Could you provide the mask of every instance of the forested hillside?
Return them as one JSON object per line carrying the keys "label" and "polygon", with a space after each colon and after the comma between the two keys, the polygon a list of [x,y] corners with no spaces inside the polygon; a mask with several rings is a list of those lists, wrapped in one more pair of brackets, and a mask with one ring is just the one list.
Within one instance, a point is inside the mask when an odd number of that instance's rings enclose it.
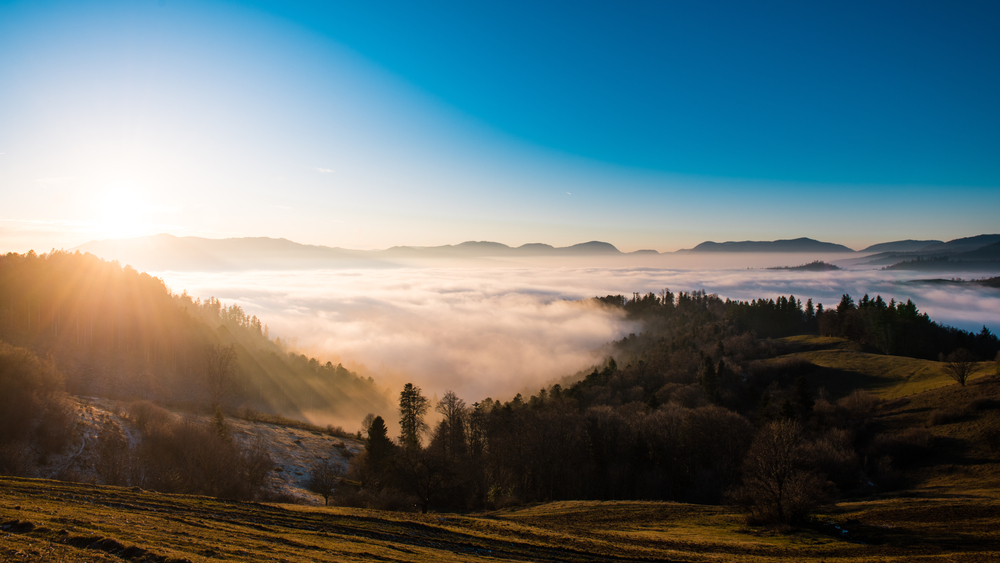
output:
{"label": "forested hillside", "polygon": [[387,408],[387,400],[371,378],[361,378],[341,366],[289,352],[269,337],[267,327],[256,316],[248,316],[237,304],[226,306],[213,298],[204,301],[170,293],[159,278],[86,254],[55,251],[49,254],[8,254],[0,257],[0,340],[50,359],[64,376],[67,390],[76,395],[147,399],[165,403],[195,406],[220,401],[224,407],[247,406],[260,411],[294,417],[323,412],[332,420],[356,421],[369,411]]}
{"label": "forested hillside", "polygon": [[[886,429],[876,421],[885,401],[857,387],[833,394],[819,388],[829,370],[796,357],[789,342],[761,337],[813,333],[819,328],[856,340],[854,347],[879,351],[878,335],[888,335],[900,351],[915,350],[914,341],[933,345],[928,352],[975,354],[973,360],[994,360],[998,349],[997,338],[987,330],[974,334],[938,326],[909,303],[899,305],[865,297],[858,308],[847,295],[837,310],[826,311],[792,297],[741,302],[725,301],[700,291],[675,294],[665,290],[658,295],[608,296],[598,300],[644,321],[645,330],[616,342],[614,356],[575,383],[547,386],[532,396],[500,401],[489,398],[470,404],[450,391],[434,406],[411,384],[401,392],[398,414],[403,434],[396,442],[389,441],[382,416],[369,419],[366,453],[356,458],[347,477],[359,485],[339,488],[335,501],[351,506],[464,510],[540,501],[648,499],[706,503],[728,502],[744,507],[753,520],[791,522],[802,518],[818,503],[844,496],[864,496],[911,485],[911,469],[932,446],[933,438],[924,428]],[[432,407],[441,415],[440,423],[423,434],[423,419]],[[951,355],[941,365],[961,364]]]}

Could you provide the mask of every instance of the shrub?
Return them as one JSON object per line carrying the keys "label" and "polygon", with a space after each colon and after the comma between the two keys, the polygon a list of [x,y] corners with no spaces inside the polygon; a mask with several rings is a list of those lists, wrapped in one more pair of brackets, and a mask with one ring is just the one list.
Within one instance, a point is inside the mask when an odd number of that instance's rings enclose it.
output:
{"label": "shrub", "polygon": [[874,438],[868,448],[868,458],[877,459],[887,455],[892,460],[902,465],[911,464],[925,457],[932,446],[934,437],[927,429],[911,428],[901,432],[879,435]]}
{"label": "shrub", "polygon": [[45,456],[62,449],[71,434],[74,423],[74,413],[65,396],[62,377],[51,360],[41,360],[31,351],[0,342],[0,445],[5,453],[0,463],[0,471],[19,474],[30,474],[35,461],[32,451]]}
{"label": "shrub", "polygon": [[964,414],[956,408],[943,408],[941,409],[934,409],[929,413],[926,426],[930,427],[949,423],[960,419]]}
{"label": "shrub", "polygon": [[884,490],[892,490],[902,487],[904,483],[903,474],[894,465],[891,456],[885,455],[866,458],[866,471],[871,480],[871,485],[876,486]]}
{"label": "shrub", "polygon": [[967,405],[966,410],[968,412],[976,412],[990,410],[995,410],[1000,408],[1000,401],[992,398],[979,398],[972,401]]}
{"label": "shrub", "polygon": [[871,417],[882,403],[882,399],[865,390],[856,390],[849,395],[839,400],[837,404],[845,409],[849,417],[853,419],[865,419]]}
{"label": "shrub", "polygon": [[804,444],[801,453],[803,463],[822,472],[842,490],[849,490],[859,485],[860,466],[860,460],[853,448],[853,437],[851,432],[841,429],[832,429],[818,439]]}
{"label": "shrub", "polygon": [[0,445],[0,474],[24,477],[30,477],[34,475],[34,463],[29,453],[29,447],[27,443],[19,442],[9,442],[4,444]]}
{"label": "shrub", "polygon": [[986,434],[984,441],[988,449],[995,454],[1000,454],[1000,430],[994,429],[989,429]]}
{"label": "shrub", "polygon": [[98,435],[98,462],[97,467],[98,473],[105,484],[122,486],[141,485],[141,478],[137,476],[138,469],[134,454],[120,428],[113,424],[106,422]]}
{"label": "shrub", "polygon": [[173,416],[169,411],[149,401],[143,400],[133,402],[128,406],[127,413],[128,417],[138,430],[144,434],[148,432],[152,427],[164,424],[172,420]]}
{"label": "shrub", "polygon": [[413,512],[417,510],[418,501],[416,497],[401,492],[393,488],[388,488],[376,491],[351,487],[339,487],[332,497],[334,505],[338,506],[390,511],[401,511]]}
{"label": "shrub", "polygon": [[238,440],[227,434],[222,436],[217,425],[196,423],[189,420],[179,419],[159,408],[138,405],[137,412],[144,421],[142,443],[134,454],[137,468],[124,484],[135,485],[162,492],[209,495],[224,498],[251,500],[261,495],[274,465],[262,440]]}
{"label": "shrub", "polygon": [[749,378],[761,387],[767,387],[773,380],[785,384],[789,383],[798,377],[806,375],[816,370],[815,365],[800,357],[784,357],[773,360],[757,360],[750,363],[748,369]]}

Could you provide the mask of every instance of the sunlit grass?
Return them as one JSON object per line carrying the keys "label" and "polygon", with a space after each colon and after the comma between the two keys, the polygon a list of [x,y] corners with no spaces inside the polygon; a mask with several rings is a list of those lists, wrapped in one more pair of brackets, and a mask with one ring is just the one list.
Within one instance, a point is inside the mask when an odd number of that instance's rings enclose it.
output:
{"label": "sunlit grass", "polygon": [[[843,338],[811,336],[796,336],[780,340],[794,347],[801,347],[807,350],[791,354],[830,371],[822,375],[814,384],[823,387],[837,398],[857,388],[865,389],[883,398],[897,398],[941,388],[950,385],[958,385],[947,373],[943,362],[862,352],[858,345]],[[995,366],[993,362],[979,362],[972,376],[972,380],[994,373]]]}
{"label": "sunlit grass", "polygon": [[[32,529],[7,528],[0,535],[0,559],[48,561],[142,560],[179,561],[443,561],[612,561],[616,560],[685,561],[945,561],[960,557],[985,561],[1000,555],[996,520],[1000,501],[990,497],[893,499],[838,504],[830,507],[807,527],[779,531],[747,527],[740,514],[727,507],[654,502],[554,502],[488,513],[423,515],[354,509],[267,505],[39,480],[0,478],[0,523],[31,522]],[[89,546],[103,538],[108,552]]]}

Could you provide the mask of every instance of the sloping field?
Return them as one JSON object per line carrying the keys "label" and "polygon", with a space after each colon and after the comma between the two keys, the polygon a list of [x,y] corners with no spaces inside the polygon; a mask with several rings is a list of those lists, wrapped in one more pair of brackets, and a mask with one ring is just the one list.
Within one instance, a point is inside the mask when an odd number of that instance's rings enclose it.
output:
{"label": "sloping field", "polygon": [[929,450],[921,455],[909,472],[911,486],[927,494],[958,493],[1000,497],[1000,377],[980,377],[963,387],[954,384],[885,403],[876,419],[874,428],[881,432],[900,433],[923,431],[932,436],[932,444]]}
{"label": "sloping field", "polygon": [[644,502],[563,502],[477,515],[421,515],[348,509],[256,504],[39,480],[0,477],[0,560],[11,561],[284,561],[671,561],[990,561],[1000,559],[1000,502],[989,497],[899,499],[837,505],[821,515],[810,529],[779,533],[747,528],[739,515],[724,507]]}
{"label": "sloping field", "polygon": [[[225,422],[236,439],[250,442],[261,440],[275,464],[275,470],[268,479],[267,488],[271,494],[278,494],[302,504],[324,504],[321,496],[308,491],[306,486],[313,463],[326,458],[345,470],[351,457],[363,450],[363,443],[356,439],[333,436],[325,432],[262,422],[253,422],[229,417]],[[130,445],[134,445],[141,441],[141,433],[124,413],[128,406],[114,401],[89,398],[73,398],[77,423],[71,438],[71,442],[63,453],[49,456],[47,464],[38,470],[37,476],[56,478],[69,474],[77,481],[97,482],[98,436],[102,428],[109,427],[122,434]],[[210,425],[211,419],[208,415],[189,415],[189,420]]]}
{"label": "sloping field", "polygon": [[[954,380],[949,377],[942,362],[861,352],[856,345],[844,339],[812,336],[799,336],[782,339],[789,346],[803,350],[782,357],[793,357],[800,358],[824,369],[812,382],[816,387],[823,387],[835,397],[843,396],[856,389],[865,389],[883,398],[897,398],[957,384]],[[972,376],[972,380],[993,373],[994,362],[980,362],[976,371]]]}

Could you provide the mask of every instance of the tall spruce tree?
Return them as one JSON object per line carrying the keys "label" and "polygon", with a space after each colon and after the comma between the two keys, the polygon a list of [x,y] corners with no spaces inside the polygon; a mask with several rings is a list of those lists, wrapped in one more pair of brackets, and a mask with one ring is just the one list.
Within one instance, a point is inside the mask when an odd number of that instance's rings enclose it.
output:
{"label": "tall spruce tree", "polygon": [[419,449],[421,445],[420,434],[428,428],[424,421],[424,416],[429,408],[428,399],[421,394],[421,389],[408,382],[401,393],[399,405],[401,434],[400,442],[403,447],[409,449]]}

